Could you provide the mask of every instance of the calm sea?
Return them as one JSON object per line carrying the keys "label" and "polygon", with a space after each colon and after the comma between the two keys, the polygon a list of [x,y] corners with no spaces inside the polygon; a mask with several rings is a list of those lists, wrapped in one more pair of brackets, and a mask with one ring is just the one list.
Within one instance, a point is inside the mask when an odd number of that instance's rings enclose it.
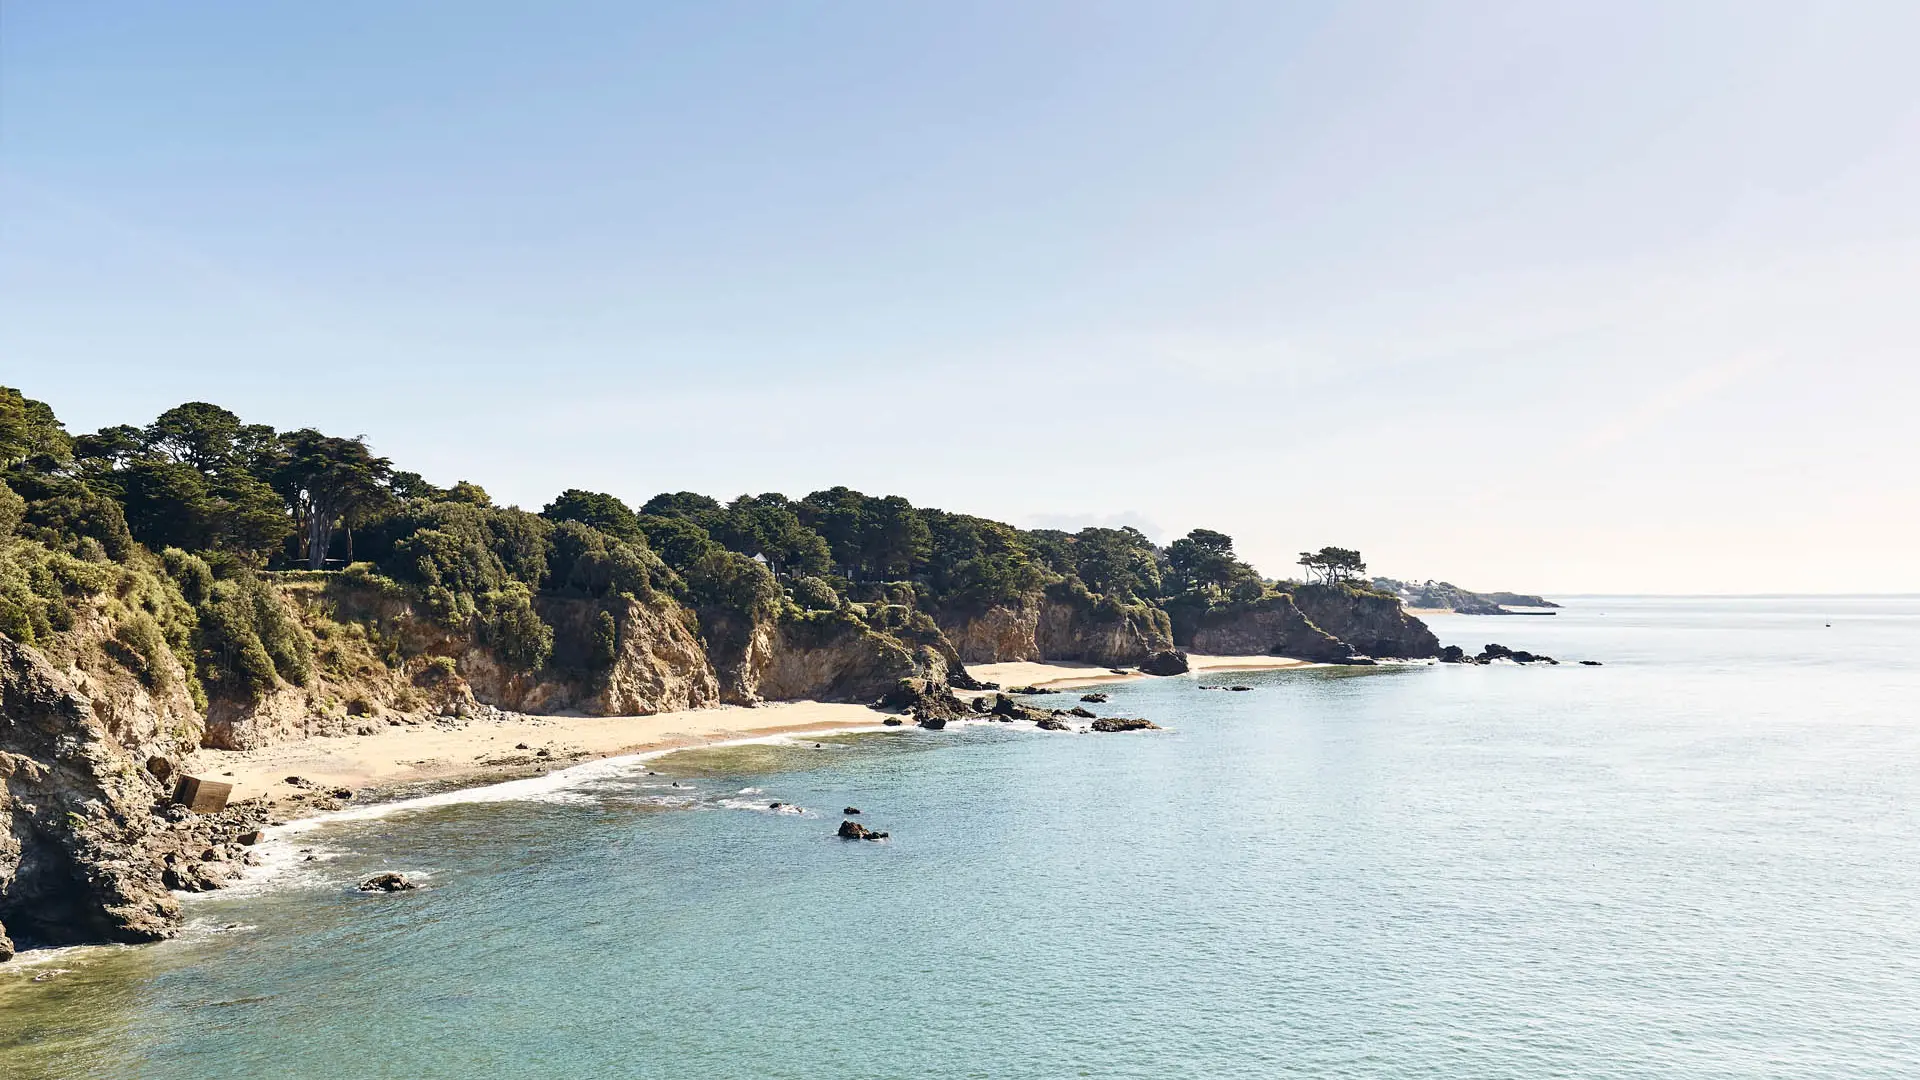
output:
{"label": "calm sea", "polygon": [[[1474,648],[1493,640],[1605,667],[1414,667],[1161,679],[1116,687],[1106,711],[1154,718],[1166,733],[1058,736],[989,726],[699,752],[594,776],[525,800],[451,805],[323,827],[297,839],[320,856],[265,888],[192,900],[193,932],[158,947],[74,951],[0,974],[0,1074],[10,1078],[445,1077],[957,1078],[961,1077],[1908,1078],[1920,1075],[1920,606],[1914,598],[1576,598],[1556,617],[1437,618],[1441,639]],[[382,867],[425,876],[428,889],[370,897],[347,886]],[[846,843],[831,836],[847,804],[891,841]],[[1203,681],[1252,685],[1246,694],[1199,690]]]}

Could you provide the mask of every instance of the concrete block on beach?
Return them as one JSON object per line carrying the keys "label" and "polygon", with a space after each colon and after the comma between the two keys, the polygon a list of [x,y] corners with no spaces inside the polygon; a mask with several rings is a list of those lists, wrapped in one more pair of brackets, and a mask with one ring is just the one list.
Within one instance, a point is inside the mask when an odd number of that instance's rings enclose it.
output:
{"label": "concrete block on beach", "polygon": [[183,775],[175,789],[174,801],[196,813],[206,814],[217,813],[225,808],[231,795],[233,784],[189,775]]}

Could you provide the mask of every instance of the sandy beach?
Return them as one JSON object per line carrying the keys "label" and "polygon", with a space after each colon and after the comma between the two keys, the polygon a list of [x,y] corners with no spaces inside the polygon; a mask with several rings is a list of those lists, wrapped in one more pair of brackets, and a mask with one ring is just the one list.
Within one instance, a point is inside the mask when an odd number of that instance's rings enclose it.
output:
{"label": "sandy beach", "polygon": [[[991,664],[968,665],[968,672],[978,679],[995,682],[1005,687],[1030,686],[1072,687],[1147,678],[1136,671],[1117,672],[1104,666],[1069,662],[1038,662],[1017,661]],[[1239,670],[1269,670],[1317,666],[1308,661],[1267,655],[1225,656],[1189,654],[1190,673],[1199,674]]]}
{"label": "sandy beach", "polygon": [[234,784],[233,802],[263,796],[276,801],[301,789],[285,782],[295,775],[315,786],[381,790],[420,782],[471,777],[482,780],[541,772],[598,758],[776,735],[822,732],[879,724],[885,716],[858,703],[790,702],[748,708],[731,706],[636,716],[606,717],[520,716],[505,720],[438,720],[390,726],[374,734],[332,738],[318,737],[257,749],[237,751],[201,750],[185,764],[188,773]]}
{"label": "sandy beach", "polygon": [[[476,783],[541,773],[593,759],[787,734],[808,734],[879,724],[885,715],[860,704],[803,701],[766,704],[752,708],[731,706],[621,717],[513,716],[501,720],[436,718],[415,723],[395,723],[373,734],[312,738],[244,751],[201,750],[185,763],[187,773],[234,784],[232,802],[264,797],[275,803],[304,790],[344,787],[373,794],[422,782],[471,780]],[[969,666],[974,677],[1008,686],[1074,687],[1146,678],[1134,670],[1119,674],[1103,666],[1076,663],[1010,662]],[[1309,667],[1309,662],[1279,657],[1189,655],[1192,673]],[[303,780],[301,786],[286,783],[291,776]]]}

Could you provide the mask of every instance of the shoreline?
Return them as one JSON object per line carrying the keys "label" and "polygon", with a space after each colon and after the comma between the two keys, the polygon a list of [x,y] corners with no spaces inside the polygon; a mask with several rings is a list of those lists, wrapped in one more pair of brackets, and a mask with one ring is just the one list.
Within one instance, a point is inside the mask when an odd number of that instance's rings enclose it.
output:
{"label": "shoreline", "polygon": [[[1176,678],[1180,676],[1150,676],[1135,670],[1120,672],[1103,665],[1074,662],[1010,661],[997,663],[967,665],[967,671],[976,678],[999,683],[1004,687],[1030,686],[1066,689],[1156,678]],[[1189,675],[1236,671],[1283,670],[1329,666],[1304,660],[1268,655],[1222,655],[1188,654]]]}

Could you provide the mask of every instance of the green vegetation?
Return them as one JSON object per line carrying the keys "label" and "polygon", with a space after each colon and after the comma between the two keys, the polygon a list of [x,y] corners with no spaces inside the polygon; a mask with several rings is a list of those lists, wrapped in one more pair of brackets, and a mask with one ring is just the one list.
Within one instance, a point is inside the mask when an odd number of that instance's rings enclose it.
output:
{"label": "green vegetation", "polygon": [[[69,627],[89,598],[113,597],[113,639],[129,669],[160,686],[182,669],[193,688],[257,698],[280,686],[309,686],[319,673],[399,655],[390,633],[298,613],[281,595],[301,580],[347,582],[411,604],[414,611],[491,647],[504,662],[528,670],[553,662],[554,630],[541,616],[543,597],[678,604],[699,614],[826,624],[850,620],[913,642],[938,638],[931,616],[962,616],[1044,595],[1106,619],[1165,625],[1168,617],[1259,600],[1275,589],[1237,556],[1227,535],[1198,528],[1160,549],[1136,529],[1031,530],[836,486],[796,500],[775,492],[740,496],[729,502],[687,491],[662,493],[634,508],[613,494],[567,488],[537,513],[496,504],[484,488],[467,480],[442,488],[374,453],[365,441],[307,429],[279,432],[204,402],[186,402],[147,423],[70,436],[47,405],[0,388],[0,632],[27,642],[47,642]],[[618,656],[620,621],[604,606],[585,626],[586,644],[569,662],[604,669]],[[1357,553],[1329,547],[1302,562],[1326,581],[1345,581],[1365,570]]]}

